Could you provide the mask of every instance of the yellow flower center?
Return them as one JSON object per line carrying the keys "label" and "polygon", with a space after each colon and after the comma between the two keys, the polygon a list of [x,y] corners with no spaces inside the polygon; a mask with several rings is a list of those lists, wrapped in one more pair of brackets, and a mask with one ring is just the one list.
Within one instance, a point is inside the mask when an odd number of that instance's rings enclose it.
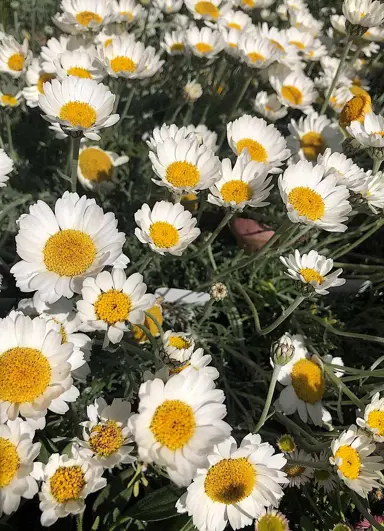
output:
{"label": "yellow flower center", "polygon": [[264,56],[256,52],[251,52],[247,54],[249,59],[250,59],[252,63],[254,63],[258,61],[260,61],[264,62],[265,58]]}
{"label": "yellow flower center", "polygon": [[178,161],[172,163],[167,167],[166,172],[166,180],[174,186],[180,188],[191,188],[195,186],[199,183],[200,177],[200,173],[196,165],[186,161]]}
{"label": "yellow flower center", "polygon": [[76,465],[72,466],[67,466],[59,467],[50,479],[50,489],[53,496],[58,503],[65,503],[70,501],[74,501],[79,499],[86,484],[85,476],[80,466]]}
{"label": "yellow flower center", "polygon": [[242,29],[241,25],[233,22],[229,22],[227,25],[227,28],[230,29],[235,29],[240,31]]}
{"label": "yellow flower center", "polygon": [[224,201],[229,202],[234,202],[238,204],[242,202],[251,200],[253,196],[253,191],[250,185],[240,180],[232,180],[225,183],[222,187],[220,191],[222,197]]}
{"label": "yellow flower center", "polygon": [[242,0],[242,4],[247,6],[248,7],[253,8],[255,4],[255,0]]}
{"label": "yellow flower center", "polygon": [[118,72],[127,72],[134,73],[136,69],[136,64],[133,60],[128,57],[124,56],[117,56],[110,61],[110,65],[113,71],[117,73]]}
{"label": "yellow flower center", "polygon": [[150,236],[154,244],[159,248],[170,248],[176,245],[179,241],[179,235],[178,231],[172,224],[165,222],[159,221],[151,224],[149,231]]}
{"label": "yellow flower center", "polygon": [[65,344],[67,341],[67,336],[65,328],[63,324],[55,318],[50,319],[56,323],[56,324],[60,325],[60,329],[59,331],[62,337],[62,344]]}
{"label": "yellow flower center", "polygon": [[128,11],[121,11],[120,14],[122,17],[127,17],[129,21],[132,21],[133,19],[133,13]]}
{"label": "yellow flower center", "polygon": [[232,459],[223,459],[209,469],[204,484],[204,490],[208,497],[213,501],[228,505],[231,505],[239,502],[250,496],[254,488],[256,481],[256,472],[253,466],[245,457]]}
{"label": "yellow flower center", "polygon": [[291,85],[287,85],[282,87],[281,91],[282,97],[290,102],[291,104],[296,105],[301,105],[303,101],[303,93],[296,87]]}
{"label": "yellow flower center", "polygon": [[289,479],[290,478],[294,478],[300,476],[305,472],[306,468],[302,466],[296,465],[286,465],[283,470],[285,471]]}
{"label": "yellow flower center", "polygon": [[345,104],[340,114],[340,125],[343,127],[349,126],[351,122],[356,120],[362,123],[366,114],[372,112],[371,100],[370,97],[363,94],[359,94],[355,96]]}
{"label": "yellow flower center", "polygon": [[303,43],[299,41],[297,41],[291,40],[293,41],[289,41],[289,44],[293,45],[298,48],[298,49],[303,50],[305,47]]}
{"label": "yellow flower center", "polygon": [[324,282],[325,278],[321,275],[315,270],[311,268],[303,268],[298,271],[303,276],[305,283],[309,283],[313,281],[320,285]]}
{"label": "yellow flower center", "polygon": [[84,68],[75,66],[68,69],[67,74],[69,76],[74,76],[80,78],[85,78],[92,79],[92,76],[88,70]]}
{"label": "yellow flower center", "polygon": [[227,43],[230,45],[228,46],[232,48],[236,48],[239,46],[235,43],[231,42]]}
{"label": "yellow flower center", "polygon": [[53,78],[54,80],[56,76],[53,74],[52,74],[45,73],[41,74],[37,83],[38,92],[41,94],[44,94],[44,83],[51,81]]}
{"label": "yellow flower center", "polygon": [[[147,310],[147,313],[154,317],[161,327],[163,323],[163,318],[161,306],[157,304]],[[139,327],[133,324],[132,329],[132,333],[133,337],[137,342],[141,343],[146,341],[149,339],[145,332]],[[158,326],[155,323],[148,315],[146,315],[144,325],[149,331],[153,337],[157,337],[160,333]]]}
{"label": "yellow flower center", "polygon": [[307,160],[313,161],[316,160],[319,154],[323,154],[327,146],[325,141],[322,135],[314,131],[310,131],[302,136],[300,141],[301,147]]}
{"label": "yellow flower center", "polygon": [[113,165],[111,159],[104,151],[92,147],[84,149],[80,154],[79,161],[80,169],[84,177],[89,180],[97,182],[107,181],[112,178],[113,170]]}
{"label": "yellow flower center", "polygon": [[181,336],[170,336],[168,341],[170,346],[171,346],[179,350],[186,349],[190,347],[191,343],[191,341]]}
{"label": "yellow flower center", "polygon": [[292,385],[298,397],[305,402],[312,404],[314,404],[322,399],[325,389],[325,381],[322,369],[314,361],[306,359],[302,359],[294,363],[291,374]]}
{"label": "yellow flower center", "polygon": [[101,24],[103,20],[101,16],[96,13],[89,11],[83,11],[79,13],[78,13],[75,18],[76,18],[77,22],[83,26],[88,27],[90,23],[94,22],[97,24]]}
{"label": "yellow flower center", "polygon": [[285,50],[283,46],[277,41],[273,39],[270,39],[270,42],[281,51],[285,52]]}
{"label": "yellow flower center", "polygon": [[18,102],[17,98],[11,95],[5,94],[1,96],[1,99],[3,104],[7,106],[12,106],[10,107],[16,106]]}
{"label": "yellow flower center", "polygon": [[257,522],[257,531],[285,531],[286,527],[284,523],[279,516],[270,514],[266,514],[260,518]]}
{"label": "yellow flower center", "polygon": [[384,411],[376,410],[374,410],[369,413],[368,418],[368,426],[373,429],[377,429],[378,431],[378,435],[383,436],[384,436]]}
{"label": "yellow flower center", "polygon": [[94,308],[98,319],[106,322],[110,325],[113,325],[118,322],[126,321],[128,319],[132,304],[130,297],[124,293],[114,289],[108,291],[100,294],[97,300],[94,304]]}
{"label": "yellow flower center", "polygon": [[237,150],[239,154],[245,149],[247,149],[250,156],[252,160],[259,162],[267,162],[268,158],[268,154],[267,151],[262,144],[252,139],[248,138],[244,138],[237,142]]}
{"label": "yellow flower center", "polygon": [[169,370],[169,374],[172,375],[178,374],[184,370],[186,368],[190,366],[190,362],[187,362],[180,365],[176,367],[170,367]]}
{"label": "yellow flower center", "polygon": [[286,453],[290,453],[294,451],[296,449],[296,445],[292,437],[288,434],[281,436],[278,442],[278,446],[280,450]]}
{"label": "yellow flower center", "polygon": [[185,45],[182,43],[174,43],[170,48],[171,51],[174,52],[183,52],[185,49]]}
{"label": "yellow flower center", "polygon": [[302,186],[296,187],[291,190],[288,196],[288,201],[298,213],[300,216],[304,216],[312,221],[319,219],[324,215],[325,209],[325,204],[323,199],[320,194],[307,187]]}
{"label": "yellow flower center", "polygon": [[104,424],[102,423],[98,424],[92,428],[90,435],[89,442],[91,448],[95,454],[104,457],[108,457],[116,452],[123,444],[124,440],[121,427],[114,421],[109,421]]}
{"label": "yellow flower center", "polygon": [[18,470],[20,465],[20,461],[18,453],[15,445],[8,440],[4,438],[0,437],[0,489],[6,487],[12,481],[16,474]]}
{"label": "yellow flower center", "polygon": [[59,117],[61,120],[69,122],[73,127],[81,127],[86,129],[91,127],[96,121],[97,115],[95,109],[90,105],[88,103],[76,101],[72,101],[67,103],[61,107]]}
{"label": "yellow flower center", "polygon": [[112,38],[108,38],[110,39],[106,39],[104,43],[104,47],[106,48],[110,45],[112,44],[113,40]]}
{"label": "yellow flower center", "polygon": [[354,449],[350,446],[346,445],[342,445],[336,452],[335,457],[342,459],[342,464],[338,465],[338,469],[342,472],[344,476],[348,478],[353,480],[358,478],[360,472],[361,464],[359,453]]}
{"label": "yellow flower center", "polygon": [[23,70],[25,59],[24,55],[20,53],[16,53],[12,55],[11,55],[8,60],[8,65],[9,69],[15,71],[19,72]]}
{"label": "yellow flower center", "polygon": [[48,271],[54,271],[57,275],[71,277],[83,274],[92,264],[96,255],[96,247],[91,237],[87,234],[78,230],[70,229],[66,229],[58,232],[50,237],[46,243],[43,251],[44,263]]}
{"label": "yellow flower center", "polygon": [[315,478],[319,481],[325,481],[329,480],[331,473],[326,470],[315,470],[314,473]]}
{"label": "yellow flower center", "polygon": [[15,347],[4,352],[0,357],[0,400],[12,403],[19,403],[32,402],[44,393],[50,382],[51,378],[51,367],[46,357],[39,350],[26,347]]}
{"label": "yellow flower center", "polygon": [[213,49],[214,48],[210,45],[206,43],[202,42],[195,44],[195,48],[196,48],[198,52],[203,54],[211,52]]}
{"label": "yellow flower center", "polygon": [[154,436],[157,442],[171,450],[175,451],[183,447],[190,440],[194,433],[196,424],[193,410],[191,406],[179,400],[166,400],[157,408],[154,414],[150,425],[150,429]]}
{"label": "yellow flower center", "polygon": [[216,5],[215,6],[212,2],[206,1],[201,1],[196,3],[195,8],[196,13],[209,16],[215,19],[217,19],[219,15],[219,10]]}

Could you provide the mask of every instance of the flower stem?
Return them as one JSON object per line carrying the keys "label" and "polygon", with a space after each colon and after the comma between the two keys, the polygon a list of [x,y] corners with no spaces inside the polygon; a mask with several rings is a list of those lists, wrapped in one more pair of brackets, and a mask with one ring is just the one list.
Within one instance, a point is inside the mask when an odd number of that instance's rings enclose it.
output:
{"label": "flower stem", "polygon": [[364,405],[361,401],[334,373],[332,368],[327,365],[323,365],[325,371],[328,377],[334,386],[337,390],[341,390],[346,396],[348,396],[351,400],[359,409],[364,410]]}
{"label": "flower stem", "polygon": [[206,306],[204,313],[201,319],[198,324],[198,328],[201,328],[202,324],[207,320],[211,313],[212,308],[215,302],[214,299],[210,299]]}
{"label": "flower stem", "polygon": [[170,123],[173,124],[175,123],[177,117],[184,106],[185,104],[185,102],[182,102],[182,103],[178,105],[170,120]]}
{"label": "flower stem", "polygon": [[364,334],[348,332],[342,331],[335,328],[331,325],[327,323],[322,319],[311,314],[311,318],[319,323],[324,327],[330,332],[337,335],[344,337],[359,339],[365,340],[370,342],[374,342],[384,344],[384,338],[379,336],[373,336]]}
{"label": "flower stem", "polygon": [[270,407],[273,397],[277,381],[281,366],[277,364],[275,364],[270,383],[266,400],[262,413],[259,420],[254,429],[254,433],[258,433],[264,424],[268,415]]}
{"label": "flower stem", "polygon": [[343,248],[338,252],[334,255],[332,257],[334,260],[340,258],[358,246],[367,239],[371,236],[384,225],[384,218],[383,220],[382,218],[377,220],[376,224],[368,231],[359,238],[349,245]]}
{"label": "flower stem", "polygon": [[77,177],[78,165],[79,155],[81,136],[77,136],[79,137],[71,137],[72,149],[71,175],[71,190],[72,192],[76,192],[77,184]]}
{"label": "flower stem", "polygon": [[324,462],[318,461],[310,461],[291,459],[287,458],[287,464],[289,465],[296,466],[300,466],[306,468],[310,468],[320,470],[329,470],[330,466],[329,464]]}
{"label": "flower stem", "polygon": [[135,91],[135,87],[133,84],[129,92],[128,97],[125,104],[123,111],[121,115],[120,121],[122,122],[125,118],[128,112],[134,96]]}
{"label": "flower stem", "polygon": [[8,145],[11,158],[14,158],[15,154],[14,150],[12,134],[11,123],[11,121],[8,113],[5,113],[6,119],[6,124],[8,141]]}
{"label": "flower stem", "polygon": [[234,212],[230,210],[228,210],[223,218],[219,224],[211,235],[204,243],[200,249],[197,252],[190,256],[186,256],[187,259],[194,259],[202,254],[208,247],[212,245],[212,244],[220,233],[222,229],[223,229],[233,216]]}
{"label": "flower stem", "polygon": [[372,175],[375,175],[380,169],[380,167],[382,163],[382,159],[378,159],[377,158],[373,159],[373,162]]}
{"label": "flower stem", "polygon": [[344,64],[353,41],[350,37],[346,44],[341,57],[339,65],[331,85],[325,96],[325,99],[321,108],[320,114],[324,114],[327,109],[329,101],[334,89],[341,74],[344,66]]}
{"label": "flower stem", "polygon": [[287,319],[297,308],[306,298],[305,296],[298,296],[287,309],[283,311],[281,315],[270,325],[266,328],[260,331],[260,335],[267,335],[271,332]]}
{"label": "flower stem", "polygon": [[84,513],[82,512],[76,516],[76,531],[83,531],[83,519]]}

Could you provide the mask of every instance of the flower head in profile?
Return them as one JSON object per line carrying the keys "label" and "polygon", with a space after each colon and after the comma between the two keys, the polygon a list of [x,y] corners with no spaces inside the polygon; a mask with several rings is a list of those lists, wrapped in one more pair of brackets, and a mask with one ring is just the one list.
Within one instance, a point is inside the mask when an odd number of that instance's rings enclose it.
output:
{"label": "flower head in profile", "polygon": [[310,482],[314,475],[314,469],[309,466],[302,464],[306,462],[310,465],[313,460],[312,456],[303,450],[296,450],[289,454],[289,458],[293,461],[300,461],[301,464],[296,464],[294,463],[290,464],[286,464],[283,469],[287,476],[288,481],[290,487],[300,487]]}
{"label": "flower head in profile", "polygon": [[163,12],[168,14],[173,13],[177,13],[182,8],[183,4],[183,0],[154,0],[153,3],[154,6]]}
{"label": "flower head in profile", "polygon": [[321,165],[326,169],[325,176],[333,174],[337,177],[337,184],[345,185],[350,190],[355,192],[359,191],[366,180],[367,174],[349,158],[342,153],[332,152],[330,148],[327,148],[324,153],[319,155],[317,159],[317,164]]}
{"label": "flower head in profile", "polygon": [[345,17],[350,24],[361,26],[365,28],[371,27],[380,26],[384,20],[384,7],[380,1],[374,0],[344,0],[342,8]]}
{"label": "flower head in profile", "polygon": [[115,22],[122,23],[128,23],[130,24],[136,22],[145,15],[145,10],[143,6],[139,3],[134,0],[112,0],[110,4],[111,13],[113,18]]}
{"label": "flower head in profile", "polygon": [[11,109],[19,106],[22,100],[23,95],[23,91],[18,91],[13,87],[9,89],[4,89],[4,91],[0,90],[0,106],[4,108]]}
{"label": "flower head in profile", "polygon": [[109,186],[114,184],[116,168],[128,162],[129,157],[125,155],[119,155],[113,152],[104,150],[94,145],[90,146],[85,146],[80,149],[77,174],[79,181],[84,188],[92,190],[97,189],[103,186]]}
{"label": "flower head in profile", "polygon": [[17,418],[0,424],[0,460],[1,464],[0,477],[0,517],[3,513],[9,515],[17,510],[20,504],[21,498],[32,499],[38,491],[38,486],[36,481],[33,477],[34,461],[39,454],[41,446],[39,442],[33,443],[35,431],[28,422]]}
{"label": "flower head in profile", "polygon": [[261,91],[257,93],[255,100],[254,107],[256,111],[269,121],[274,122],[286,116],[288,112],[286,107],[282,105],[276,94],[269,94],[265,91]]}
{"label": "flower head in profile", "polygon": [[224,13],[218,18],[217,23],[219,27],[225,29],[229,30],[233,29],[241,32],[243,30],[248,29],[252,26],[252,21],[251,17],[247,14],[240,10],[236,10],[230,9]]}
{"label": "flower head in profile", "polygon": [[331,232],[343,232],[348,228],[344,223],[352,209],[348,200],[349,192],[345,186],[337,184],[337,177],[333,174],[325,175],[325,168],[319,164],[314,166],[308,161],[301,161],[288,167],[283,175],[279,177],[279,187],[281,196],[286,206],[289,219],[294,223],[302,223],[315,226]]}
{"label": "flower head in profile", "polygon": [[57,78],[43,84],[44,94],[39,94],[39,105],[44,113],[45,119],[52,123],[58,123],[67,134],[83,135],[92,140],[99,140],[98,131],[103,128],[113,126],[119,119],[119,114],[112,114],[115,98],[106,85],[99,84],[94,80],[69,76],[65,78],[60,82]]}
{"label": "flower head in profile", "polygon": [[176,374],[165,383],[158,378],[142,384],[139,391],[139,406],[138,413],[130,417],[129,426],[133,433],[137,445],[140,458],[148,463],[153,462],[160,466],[165,467],[170,478],[179,486],[189,485],[197,469],[207,465],[207,455],[213,445],[222,441],[229,436],[231,429],[229,425],[222,420],[226,414],[226,408],[224,404],[224,394],[221,390],[215,389],[214,381],[199,371],[193,370]]}
{"label": "flower head in profile", "polygon": [[62,79],[67,76],[71,76],[86,79],[92,79],[99,82],[105,77],[106,73],[103,65],[100,60],[96,57],[96,54],[89,51],[75,50],[74,51],[66,50],[55,59],[54,63],[58,78]]}
{"label": "flower head in profile", "polygon": [[161,43],[161,47],[170,55],[184,55],[186,51],[185,40],[185,33],[182,31],[172,31],[171,33],[167,32],[164,35],[164,39]]}
{"label": "flower head in profile", "polygon": [[283,70],[270,76],[270,83],[276,92],[279,99],[284,106],[305,111],[313,104],[317,96],[313,81],[300,70],[287,73]]}
{"label": "flower head in profile", "polygon": [[199,469],[192,483],[188,488],[186,494],[180,498],[176,505],[178,512],[187,512],[193,519],[194,524],[200,531],[223,531],[229,523],[233,529],[238,529],[251,524],[254,518],[258,517],[265,508],[277,507],[283,495],[282,485],[287,483],[286,475],[282,470],[286,462],[284,454],[275,454],[274,448],[268,443],[263,443],[259,435],[248,434],[242,441],[239,448],[233,436],[216,445],[208,455],[208,465]]}
{"label": "flower head in profile", "polygon": [[382,171],[380,171],[373,175],[371,171],[372,170],[368,170],[366,178],[362,184],[357,191],[362,197],[363,201],[374,214],[379,214],[384,208],[384,175]]}
{"label": "flower head in profile", "polygon": [[190,80],[184,87],[184,94],[187,100],[194,101],[195,101],[201,97],[203,93],[202,85],[194,80]]}
{"label": "flower head in profile", "polygon": [[[365,91],[359,91],[357,94],[350,98],[349,99],[349,95],[345,95],[347,100],[344,105],[340,113],[339,121],[341,126],[345,128],[352,125],[353,122],[357,122],[363,125],[366,115],[372,114],[372,103],[370,95]],[[355,123],[354,129],[358,130]],[[355,134],[349,133],[353,136]]]}
{"label": "flower head in profile", "polygon": [[371,399],[370,403],[366,406],[362,416],[357,418],[356,422],[361,428],[365,429],[372,434],[374,440],[380,443],[384,442],[384,398],[380,398],[380,393],[376,393]]}
{"label": "flower head in profile", "polygon": [[44,83],[50,81],[56,77],[56,73],[49,73],[44,70],[40,61],[36,58],[34,58],[31,63],[26,72],[26,82],[27,86],[25,86],[22,92],[28,106],[32,108],[37,107],[39,103],[39,95],[44,93]]}
{"label": "flower head in profile", "polygon": [[0,41],[0,73],[8,74],[14,78],[19,78],[25,71],[32,59],[32,53],[28,48],[28,40],[24,39],[23,43],[19,44],[12,36],[7,35],[5,38]]}
{"label": "flower head in profile", "polygon": [[381,456],[375,455],[371,455],[375,452],[376,446],[369,437],[362,432],[360,433],[356,425],[352,425],[331,443],[332,454],[329,460],[331,464],[335,466],[339,478],[351,489],[364,498],[374,488],[380,487],[380,471],[384,468],[384,464]]}
{"label": "flower head in profile", "polygon": [[9,173],[13,172],[14,165],[13,160],[7,155],[3,149],[0,149],[0,187],[5,187],[6,183],[9,179]]}
{"label": "flower head in profile", "polygon": [[76,32],[97,31],[104,25],[112,21],[112,16],[109,2],[101,2],[98,0],[62,0],[60,5],[62,12],[62,22],[67,25],[72,26]]}
{"label": "flower head in profile", "polygon": [[338,278],[341,274],[343,270],[339,269],[329,274],[333,267],[333,261],[330,257],[329,259],[312,249],[309,253],[301,254],[296,248],[295,252],[287,257],[280,257],[281,262],[288,268],[287,275],[291,278],[299,281],[305,284],[309,284],[318,295],[325,295],[329,293],[328,289],[345,284],[346,280],[342,278]]}
{"label": "flower head in profile", "polygon": [[18,286],[22,291],[29,292],[38,291],[42,300],[51,303],[55,302],[61,297],[71,298],[75,292],[80,293],[84,279],[90,276],[96,276],[106,265],[113,265],[122,255],[122,248],[126,235],[117,231],[117,221],[113,213],[104,214],[102,208],[97,205],[94,199],[88,199],[75,193],[65,192],[62,198],[57,200],[53,211],[45,202],[39,200],[36,204],[31,206],[28,214],[23,215],[18,221],[19,229],[16,239],[17,251],[22,260],[13,266],[11,271],[14,275]]}
{"label": "flower head in profile", "polygon": [[280,50],[267,39],[262,37],[255,37],[251,34],[243,33],[239,42],[239,49],[241,58],[250,68],[265,68],[278,59],[281,54]]}
{"label": "flower head in profile", "polygon": [[208,354],[205,354],[203,348],[198,348],[190,354],[188,358],[184,356],[185,361],[181,362],[177,362],[171,354],[169,357],[167,366],[170,377],[171,377],[182,372],[185,376],[190,371],[197,371],[205,375],[213,380],[219,379],[219,372],[215,367],[209,366],[212,361],[212,356]]}
{"label": "flower head in profile", "polygon": [[352,121],[347,129],[346,127],[348,133],[359,142],[360,145],[366,148],[372,147],[375,148],[384,148],[384,116],[375,114],[372,112],[365,115],[363,123],[357,120]]}
{"label": "flower head in profile", "polygon": [[218,151],[219,147],[217,144],[217,133],[211,130],[204,124],[192,125],[194,124],[189,124],[186,128],[188,135],[196,137],[198,140],[200,145],[204,145],[206,147],[210,149],[215,153]]}
{"label": "flower head in profile", "polygon": [[289,523],[287,519],[283,513],[274,509],[264,509],[261,513],[256,520],[255,525],[255,531],[265,531],[274,530],[285,531],[289,531]]}
{"label": "flower head in profile", "polygon": [[193,16],[195,20],[202,20],[200,19],[216,22],[224,13],[230,9],[230,5],[226,3],[221,0],[185,0],[185,4],[187,8]]}
{"label": "flower head in profile", "polygon": [[204,57],[209,59],[216,56],[225,47],[225,43],[219,31],[206,27],[200,29],[195,26],[189,29],[186,33],[186,38],[189,49],[192,51],[193,55],[203,58]]}

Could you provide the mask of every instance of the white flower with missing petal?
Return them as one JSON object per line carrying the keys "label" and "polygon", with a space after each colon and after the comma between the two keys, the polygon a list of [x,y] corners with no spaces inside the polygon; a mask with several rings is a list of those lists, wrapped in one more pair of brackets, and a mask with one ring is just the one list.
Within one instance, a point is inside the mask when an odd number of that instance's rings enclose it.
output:
{"label": "white flower with missing petal", "polygon": [[194,350],[195,344],[194,340],[190,334],[180,332],[168,331],[164,333],[163,340],[163,344],[165,353],[170,360],[180,362],[184,362],[189,360]]}
{"label": "white flower with missing petal", "polygon": [[347,20],[353,25],[357,25],[365,27],[370,27],[381,26],[384,20],[384,7],[381,1],[374,0],[344,0],[342,8],[343,13]]}
{"label": "white flower with missing petal", "polygon": [[186,33],[186,40],[190,49],[195,56],[204,57],[209,59],[216,56],[225,47],[225,43],[219,31],[204,27],[200,29],[195,26],[188,29]]}
{"label": "white flower with missing petal", "polygon": [[[310,482],[313,477],[314,473],[314,469],[309,466],[305,466],[297,464],[287,464],[283,469],[286,474],[289,481],[289,487],[300,487]],[[306,461],[310,464],[313,460],[312,456],[303,450],[296,450],[289,454],[289,459],[304,462]]]}
{"label": "white flower with missing petal", "polygon": [[8,35],[0,43],[0,73],[10,75],[14,78],[19,78],[25,71],[32,59],[32,52],[28,48],[28,40],[24,39],[23,43],[19,44],[13,37]]}
{"label": "white flower with missing petal", "polygon": [[265,118],[270,121],[274,122],[284,117],[289,113],[286,107],[282,105],[276,94],[269,94],[264,91],[259,91],[256,96],[254,106],[255,110]]}
{"label": "white flower with missing petal", "polygon": [[[330,493],[334,492],[338,485],[337,477],[335,473],[329,470],[319,469],[314,469],[313,480],[319,487],[323,489],[325,493]],[[314,462],[329,463],[329,450],[324,450],[318,455],[314,454]]]}
{"label": "white flower with missing petal", "polygon": [[382,171],[380,171],[373,175],[371,170],[368,170],[366,178],[362,185],[361,185],[357,191],[361,196],[363,200],[367,205],[370,210],[375,214],[379,214],[384,208],[384,175]]}
{"label": "white flower with missing petal", "polygon": [[332,153],[331,149],[327,148],[324,153],[319,155],[317,159],[317,164],[323,165],[326,170],[325,176],[333,173],[337,179],[337,184],[341,184],[346,186],[349,190],[356,191],[360,190],[365,181],[366,181],[367,175],[360,167],[354,164],[353,160],[348,158],[342,153]]}
{"label": "white flower with missing petal", "polygon": [[128,162],[129,157],[124,155],[120,156],[113,152],[104,150],[94,145],[92,146],[85,146],[80,149],[77,174],[79,181],[84,188],[92,190],[102,187],[109,187],[114,185],[116,172],[116,168]]}

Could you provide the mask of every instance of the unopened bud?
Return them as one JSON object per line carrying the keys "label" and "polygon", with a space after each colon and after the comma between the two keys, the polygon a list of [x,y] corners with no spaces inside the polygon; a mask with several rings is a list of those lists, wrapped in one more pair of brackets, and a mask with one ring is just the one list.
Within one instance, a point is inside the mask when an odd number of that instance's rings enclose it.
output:
{"label": "unopened bud", "polygon": [[346,524],[342,523],[338,523],[333,527],[332,531],[351,531],[352,528]]}
{"label": "unopened bud", "polygon": [[367,151],[370,157],[373,159],[381,160],[381,162],[384,158],[384,148],[382,147],[369,147]]}
{"label": "unopened bud", "polygon": [[20,7],[20,3],[16,0],[13,0],[11,3],[11,8],[14,9],[18,9]]}
{"label": "unopened bud", "polygon": [[346,21],[346,29],[347,35],[348,35],[355,38],[357,37],[361,37],[367,30],[367,28],[362,26],[358,24],[353,24],[347,20]]}
{"label": "unopened bud", "polygon": [[271,351],[271,356],[274,364],[277,365],[283,366],[289,363],[293,357],[295,352],[295,348],[290,337],[285,334],[279,340],[272,344]]}
{"label": "unopened bud", "polygon": [[296,449],[297,448],[294,440],[292,436],[288,434],[284,434],[277,440],[277,444],[280,450],[285,453],[293,453]]}
{"label": "unopened bud", "polygon": [[220,282],[217,282],[211,286],[210,290],[210,294],[212,299],[217,302],[221,301],[226,298],[228,294],[228,290],[224,284]]}

